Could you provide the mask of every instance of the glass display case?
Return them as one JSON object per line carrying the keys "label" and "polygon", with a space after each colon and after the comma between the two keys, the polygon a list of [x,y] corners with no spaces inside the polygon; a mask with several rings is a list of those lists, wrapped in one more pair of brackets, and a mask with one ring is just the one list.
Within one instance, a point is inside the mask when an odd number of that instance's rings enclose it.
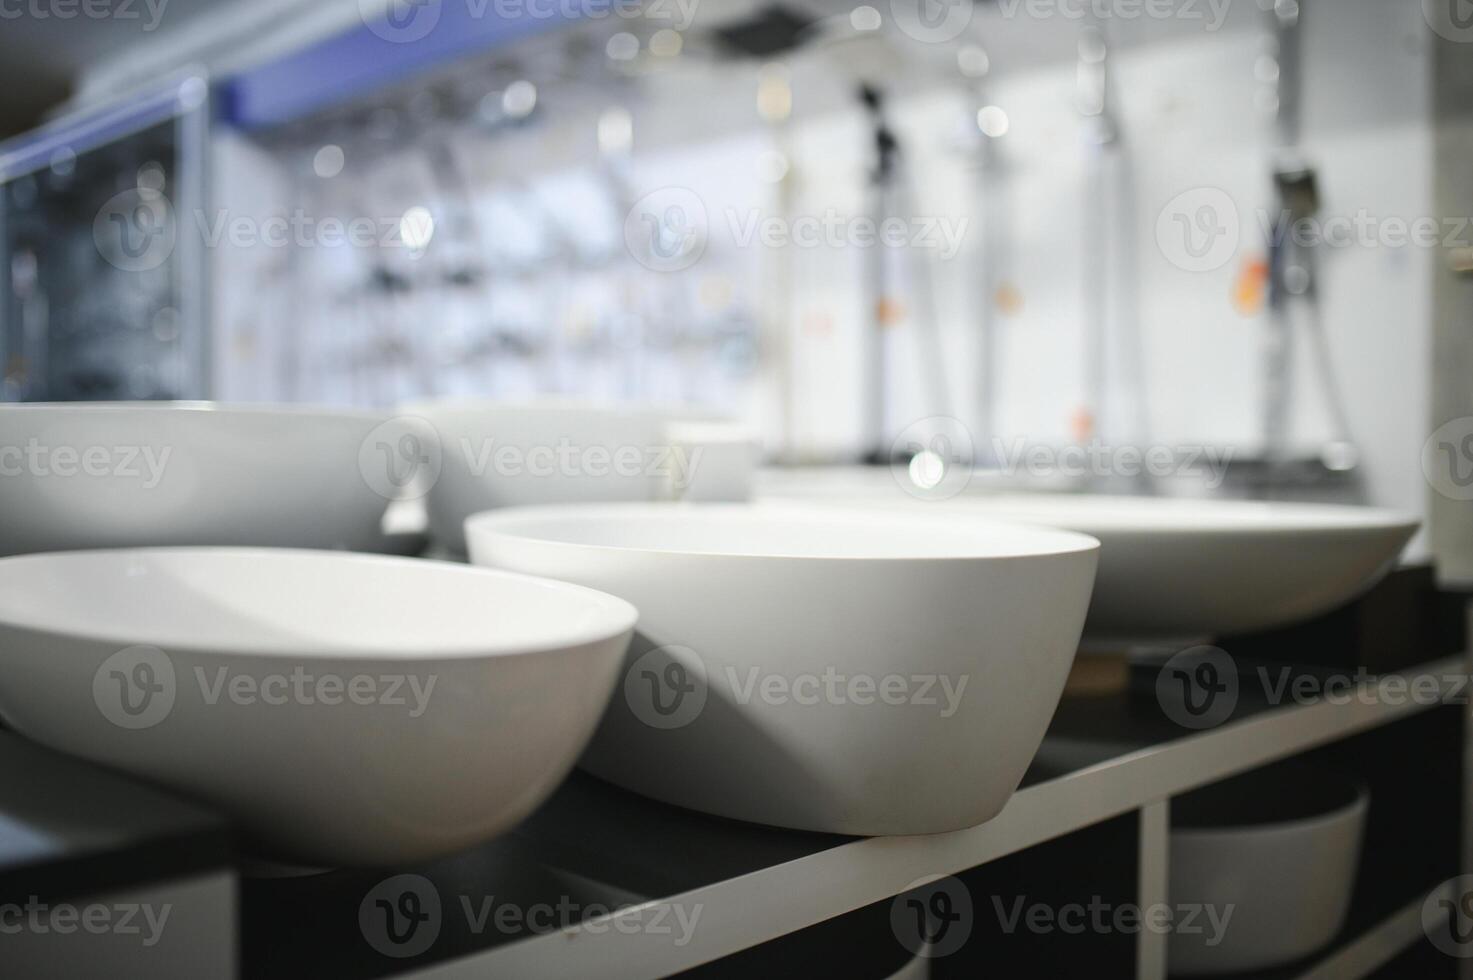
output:
{"label": "glass display case", "polygon": [[188,76],[103,112],[59,120],[0,148],[0,401],[187,399],[208,397],[206,283],[200,237],[180,231],[201,209],[208,114],[207,86],[201,77]]}

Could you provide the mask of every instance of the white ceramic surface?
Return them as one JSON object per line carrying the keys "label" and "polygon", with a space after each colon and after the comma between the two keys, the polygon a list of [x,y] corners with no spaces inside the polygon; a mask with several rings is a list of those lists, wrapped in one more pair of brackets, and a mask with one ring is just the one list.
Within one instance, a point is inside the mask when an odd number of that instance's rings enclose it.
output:
{"label": "white ceramic surface", "polygon": [[757,443],[749,430],[737,424],[673,411],[552,402],[518,404],[449,400],[409,405],[402,412],[426,420],[434,429],[441,466],[424,492],[431,533],[437,542],[455,552],[465,553],[464,521],[470,514],[496,507],[564,503],[626,502],[667,500],[738,501],[747,499],[757,462]]}
{"label": "white ceramic surface", "polygon": [[1192,929],[1178,929],[1168,939],[1169,973],[1182,976],[1236,973],[1265,969],[1302,959],[1326,947],[1343,928],[1351,904],[1369,803],[1365,788],[1338,776],[1298,765],[1252,773],[1200,792],[1191,820],[1177,814],[1190,805],[1174,802],[1169,861],[1169,901],[1174,908],[1192,907],[1215,911],[1219,928],[1205,911],[1196,916]]}
{"label": "white ceramic surface", "polygon": [[605,708],[637,614],[623,601],[574,586],[446,563],[318,551],[201,548],[93,551],[21,556],[0,560],[0,720],[44,745],[138,775],[218,806],[234,817],[265,856],[315,865],[385,865],[425,859],[479,842],[509,828],[542,802],[570,769]]}
{"label": "white ceramic surface", "polygon": [[959,512],[974,509],[980,517],[1021,520],[1074,529],[1101,540],[1100,568],[1087,628],[1093,636],[1111,637],[1216,635],[1275,627],[1310,618],[1357,597],[1386,574],[1419,525],[1415,518],[1379,509],[1320,504],[1063,495],[970,496],[951,503]]}
{"label": "white ceramic surface", "polygon": [[360,454],[381,417],[372,413],[283,407],[230,407],[201,403],[12,404],[0,406],[0,554],[110,547],[177,545],[228,545],[379,550],[385,541],[379,526],[389,500],[371,486],[360,466]]}
{"label": "white ceramic surface", "polygon": [[1016,520],[1070,529],[1098,538],[1103,548],[1086,630],[1093,641],[1207,636],[1269,628],[1309,618],[1355,598],[1387,573],[1419,524],[1416,518],[1386,510],[1338,505],[1075,494],[964,494],[943,500],[921,500],[905,492],[888,473],[849,480],[835,476],[769,481],[766,496],[925,510],[948,519]]}
{"label": "white ceramic surface", "polygon": [[1094,574],[1097,542],[1069,532],[976,522],[960,529],[904,514],[836,515],[824,509],[742,505],[632,504],[491,511],[466,521],[472,561],[579,582],[628,599],[641,610],[622,685],[581,764],[599,776],[646,795],[707,812],[784,827],[865,835],[942,832],[973,825],[995,816],[1018,785],[1054,711],[1074,655]]}

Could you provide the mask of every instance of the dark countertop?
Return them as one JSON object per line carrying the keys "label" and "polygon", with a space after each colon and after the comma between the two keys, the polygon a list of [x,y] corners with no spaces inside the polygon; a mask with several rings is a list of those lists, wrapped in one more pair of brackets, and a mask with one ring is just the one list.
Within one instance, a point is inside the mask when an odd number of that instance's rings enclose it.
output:
{"label": "dark countertop", "polygon": [[226,821],[205,808],[128,777],[36,745],[8,731],[0,730],[0,904],[38,898],[46,903],[158,882],[230,865],[233,860],[232,834]]}

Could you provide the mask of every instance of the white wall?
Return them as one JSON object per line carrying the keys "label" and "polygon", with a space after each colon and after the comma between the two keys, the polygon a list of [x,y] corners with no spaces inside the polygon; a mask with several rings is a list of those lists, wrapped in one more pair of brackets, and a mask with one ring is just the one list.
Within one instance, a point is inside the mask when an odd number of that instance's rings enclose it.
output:
{"label": "white wall", "polygon": [[[1260,449],[1262,315],[1242,315],[1229,300],[1242,262],[1263,255],[1262,221],[1274,219],[1270,180],[1273,133],[1254,101],[1261,86],[1252,72],[1265,38],[1254,31],[1180,38],[1166,44],[1125,49],[1117,56],[1119,107],[1137,198],[1133,229],[1116,228],[1112,243],[1138,248],[1140,330],[1144,340],[1148,432],[1135,431],[1123,404],[1107,418],[1106,440],[1228,445],[1247,455]],[[1012,128],[1000,143],[1009,205],[1006,276],[1023,297],[1020,311],[1000,317],[1002,435],[1049,443],[1068,440],[1082,377],[1082,286],[1087,201],[1079,119],[1073,108],[1074,68],[1067,64],[997,79],[990,97],[1009,112]],[[1380,221],[1433,215],[1427,28],[1415,3],[1356,2],[1308,7],[1304,27],[1306,96],[1302,153],[1318,172],[1323,217],[1367,215]],[[1323,317],[1354,434],[1363,450],[1369,494],[1378,503],[1421,511],[1425,486],[1414,459],[1426,433],[1430,308],[1426,284],[1436,251],[1412,245],[1321,249]],[[801,437],[810,451],[852,448],[857,438],[855,336],[863,321],[855,255],[795,254],[802,282],[793,313],[799,335]],[[975,179],[945,137],[970,110],[962,92],[940,91],[912,97],[894,110],[912,157],[921,214],[969,216],[975,204]],[[800,212],[862,210],[863,159],[854,156],[865,137],[856,114],[806,121],[792,143]],[[1222,188],[1234,199],[1241,219],[1238,257],[1218,270],[1194,274],[1173,266],[1155,243],[1155,218],[1174,194],[1198,186]],[[936,266],[952,386],[962,419],[971,419],[977,266],[969,250]],[[1302,336],[1293,430],[1299,444],[1315,447],[1331,433]],[[914,323],[906,323],[898,347],[895,429],[937,409],[913,384]],[[768,141],[755,134],[742,161],[727,142],[690,166],[704,176],[745,173]],[[1122,403],[1135,395],[1119,362],[1111,379]],[[967,244],[975,248],[980,235],[974,223]],[[836,326],[811,330],[815,318]]]}
{"label": "white wall", "polygon": [[[1122,339],[1114,338],[1102,436],[1106,441],[1229,445],[1245,455],[1258,450],[1264,317],[1240,313],[1229,300],[1242,263],[1263,255],[1259,215],[1270,211],[1272,132],[1255,101],[1263,86],[1253,75],[1266,38],[1255,5],[1238,4],[1228,30],[1175,32],[1167,41],[1115,47],[1116,97],[1135,201],[1130,220],[1115,223],[1106,247],[1134,254],[1144,385],[1135,383]],[[463,149],[484,196],[594,179],[592,121],[607,104],[627,104],[636,119],[629,193],[673,185],[694,189],[704,204],[712,233],[705,258],[681,277],[631,272],[554,275],[496,293],[499,306],[522,304],[552,332],[572,332],[594,319],[632,311],[649,322],[722,314],[759,321],[773,285],[771,252],[735,241],[733,221],[777,213],[777,186],[758,177],[760,160],[780,146],[753,110],[756,68],[693,62],[629,95],[625,89],[565,91],[540,128],[487,141],[467,135]],[[1003,275],[1022,303],[998,315],[1001,376],[998,436],[1052,444],[1070,439],[1083,395],[1084,270],[1096,260],[1085,232],[1091,207],[1072,58],[1034,66],[1006,46],[995,53],[989,97],[1008,111],[1012,129],[998,142],[1008,211]],[[1304,3],[1305,108],[1303,151],[1318,173],[1324,215],[1411,219],[1432,214],[1429,33],[1415,0]],[[1415,458],[1427,428],[1431,249],[1377,246],[1322,250],[1323,315],[1372,501],[1421,512],[1425,488]],[[895,297],[903,315],[887,341],[893,358],[891,429],[945,410],[975,426],[979,227],[975,162],[956,138],[977,107],[960,81],[929,83],[915,76],[890,111],[907,149],[919,214],[968,222],[961,252],[933,261],[951,402],[920,388],[914,296]],[[794,287],[787,319],[793,330],[797,450],[810,455],[844,455],[860,448],[860,338],[867,321],[863,248],[786,249]],[[454,373],[454,343],[435,344],[436,331],[458,335],[480,311],[420,305],[389,311],[428,341],[443,388],[524,393],[542,386],[596,393],[703,399],[753,416],[777,434],[772,384],[712,369],[703,356],[642,358],[633,383],[623,361],[608,370],[508,368],[492,380]],[[857,216],[865,213],[869,137],[833,58],[807,57],[794,67],[799,102],[827,80],[826,110],[800,113],[785,137],[795,214]],[[352,307],[325,305],[309,261],[293,263],[294,283],[272,298],[231,270],[221,273],[219,311],[228,351],[250,350],[264,391],[283,344],[303,343],[296,318],[351,318]],[[1177,192],[1203,186],[1225,189],[1241,217],[1239,253],[1221,269],[1194,274],[1172,266],[1155,241],[1156,216]],[[296,191],[245,143],[227,144],[217,186],[246,212]],[[1294,430],[1299,443],[1314,448],[1329,432],[1307,356],[1300,357]],[[380,384],[322,382],[323,397],[376,401],[415,391],[412,377]],[[342,344],[378,342],[380,334],[343,320]],[[1067,50],[1076,25],[1009,25],[1008,31],[1063,31]],[[258,271],[283,257],[231,258]],[[1130,411],[1139,398],[1148,408],[1143,432]],[[731,296],[725,312],[703,306],[712,295]],[[950,50],[938,45],[928,61],[945,63]],[[408,163],[420,146],[395,147]]]}

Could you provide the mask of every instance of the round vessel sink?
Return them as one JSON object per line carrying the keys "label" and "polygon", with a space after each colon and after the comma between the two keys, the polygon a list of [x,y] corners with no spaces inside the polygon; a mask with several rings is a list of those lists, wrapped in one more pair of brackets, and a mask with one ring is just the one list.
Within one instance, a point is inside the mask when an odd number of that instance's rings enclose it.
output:
{"label": "round vessel sink", "polygon": [[473,562],[579,582],[627,599],[640,609],[640,624],[610,708],[581,765],[602,778],[651,797],[719,815],[785,827],[862,835],[932,833],[972,826],[995,815],[1015,790],[1052,716],[1075,653],[1094,574],[1097,541],[1071,532],[972,521],[961,527],[906,514],[843,515],[817,508],[739,505],[631,504],[492,511],[466,521]]}
{"label": "round vessel sink", "polygon": [[569,503],[684,501],[737,501],[747,499],[757,459],[757,445],[750,431],[734,423],[660,409],[550,402],[521,404],[469,401],[444,401],[405,406],[406,415],[425,420],[425,437],[436,446],[439,470],[427,472],[419,491],[424,497],[431,534],[439,543],[457,553],[465,554],[464,521],[470,514],[496,507]]}
{"label": "round vessel sink", "polygon": [[372,413],[287,407],[227,407],[204,403],[120,403],[12,404],[0,408],[0,555],[93,548],[183,545],[228,545],[379,550],[385,541],[380,524],[390,498],[373,486],[371,465],[372,435],[382,418]]}
{"label": "round vessel sink", "polygon": [[629,603],[576,586],[446,563],[318,551],[198,548],[68,552],[0,559],[0,719],[19,733],[53,748],[134,774],[217,806],[235,818],[250,843],[266,858],[313,865],[384,865],[421,860],[478,843],[509,828],[539,805],[569,771],[604,710],[637,616]]}

